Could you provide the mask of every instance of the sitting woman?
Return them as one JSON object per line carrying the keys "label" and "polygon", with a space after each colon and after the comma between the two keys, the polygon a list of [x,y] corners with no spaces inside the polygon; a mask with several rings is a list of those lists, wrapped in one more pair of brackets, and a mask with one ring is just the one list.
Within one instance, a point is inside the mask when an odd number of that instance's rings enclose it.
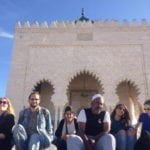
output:
{"label": "sitting woman", "polygon": [[13,127],[15,123],[14,120],[14,112],[11,104],[9,99],[5,97],[4,98],[0,98],[0,149],[7,150],[11,150],[12,146],[12,127]]}
{"label": "sitting woman", "polygon": [[149,150],[150,148],[150,100],[146,100],[144,103],[144,111],[146,112],[142,113],[141,114],[139,118],[139,122],[137,126],[137,129],[141,124],[142,130],[140,136],[135,145],[135,146],[134,150]]}
{"label": "sitting woman", "polygon": [[136,140],[135,136],[136,132],[131,125],[131,121],[130,118],[129,113],[125,105],[123,104],[117,104],[111,115],[111,122],[112,120],[111,127],[111,133],[115,136],[117,144],[117,150],[133,150],[134,148],[135,140]]}
{"label": "sitting woman", "polygon": [[69,137],[70,136],[71,136],[77,133],[78,127],[77,121],[75,117],[71,107],[69,106],[68,105],[65,109],[64,115],[64,119],[61,120],[55,133],[56,138],[54,142],[55,146],[56,145],[58,150],[67,150],[67,140]]}

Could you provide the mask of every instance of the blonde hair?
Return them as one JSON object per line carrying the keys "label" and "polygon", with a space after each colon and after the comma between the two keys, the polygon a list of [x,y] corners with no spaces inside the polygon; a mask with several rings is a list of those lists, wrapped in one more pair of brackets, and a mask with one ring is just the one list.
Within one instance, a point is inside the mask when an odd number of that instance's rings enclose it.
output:
{"label": "blonde hair", "polygon": [[0,101],[2,100],[6,100],[8,104],[7,112],[9,112],[11,114],[15,115],[15,113],[11,103],[10,99],[9,99],[6,97],[2,97],[1,96]]}

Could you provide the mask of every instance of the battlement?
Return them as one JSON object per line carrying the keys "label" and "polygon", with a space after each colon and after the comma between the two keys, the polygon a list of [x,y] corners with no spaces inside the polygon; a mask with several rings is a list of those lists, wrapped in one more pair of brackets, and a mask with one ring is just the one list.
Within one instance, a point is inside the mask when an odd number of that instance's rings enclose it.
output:
{"label": "battlement", "polygon": [[139,22],[135,19],[131,20],[133,21],[122,20],[124,21],[120,22],[116,20],[106,20],[90,21],[68,21],[64,22],[64,21],[62,22],[54,21],[50,24],[49,24],[45,21],[41,23],[40,23],[36,21],[33,23],[32,24],[28,21],[27,21],[23,23],[17,22],[16,24],[16,28],[26,28],[24,29],[29,28],[33,29],[48,28],[79,28],[88,27],[88,28],[92,27],[94,28],[105,27],[109,28],[107,27],[117,27],[121,28],[128,27],[130,28],[135,27],[146,27],[150,28],[150,24],[145,20],[147,19],[143,19]]}
{"label": "battlement", "polygon": [[57,127],[57,123],[63,115],[64,108],[69,104],[73,106],[74,112],[78,112],[81,108],[89,106],[91,102],[90,100],[92,95],[99,92],[104,95],[106,101],[107,110],[112,111],[116,104],[121,103],[126,104],[131,115],[131,119],[138,118],[139,114],[141,111],[140,103],[142,104],[144,100],[150,98],[150,39],[150,24],[144,18],[140,21],[135,19],[131,21],[123,20],[124,21],[111,20],[91,20],[85,17],[83,13],[78,20],[60,22],[56,21],[49,23],[45,21],[41,23],[36,21],[34,23],[27,21],[22,23],[18,22],[16,25],[12,58],[10,77],[8,84],[7,95],[11,99],[13,104],[14,104],[16,113],[19,114],[20,108],[27,107],[27,100],[28,96],[31,91],[39,91],[41,94],[41,105],[47,108],[51,111],[53,121],[55,121],[54,127]]}

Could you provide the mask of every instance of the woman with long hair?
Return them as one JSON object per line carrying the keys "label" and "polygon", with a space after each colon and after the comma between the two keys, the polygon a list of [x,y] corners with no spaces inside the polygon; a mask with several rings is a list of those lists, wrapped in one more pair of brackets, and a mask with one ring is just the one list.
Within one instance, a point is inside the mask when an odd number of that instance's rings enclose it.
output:
{"label": "woman with long hair", "polygon": [[117,144],[117,150],[133,150],[136,138],[135,137],[136,133],[135,129],[132,128],[134,127],[132,127],[130,118],[129,113],[125,105],[123,104],[117,104],[113,111],[111,115],[111,122],[112,120],[111,127],[111,133],[115,136]]}
{"label": "woman with long hair", "polygon": [[13,127],[15,123],[14,118],[14,111],[11,103],[9,99],[5,97],[1,97],[0,100],[0,149],[7,150],[11,150],[12,146],[12,127]]}

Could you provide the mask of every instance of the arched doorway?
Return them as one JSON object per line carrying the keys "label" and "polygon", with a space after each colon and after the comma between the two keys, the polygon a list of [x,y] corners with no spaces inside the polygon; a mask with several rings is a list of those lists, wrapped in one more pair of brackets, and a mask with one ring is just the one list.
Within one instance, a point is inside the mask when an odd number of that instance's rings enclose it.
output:
{"label": "arched doorway", "polygon": [[51,97],[54,93],[54,89],[51,83],[47,80],[42,80],[36,84],[33,89],[33,91],[38,91],[40,93],[41,97],[41,106],[45,107],[46,108],[50,111],[52,117],[52,121],[54,124],[55,114],[55,109],[53,104],[51,100]]}
{"label": "arched doorway", "polygon": [[138,87],[134,84],[135,83],[130,81],[130,80],[124,80],[120,82],[117,86],[116,91],[117,96],[118,94],[119,99],[119,103],[122,103],[126,105],[129,111],[132,122],[132,123],[136,123],[138,118],[141,111],[141,107],[139,102],[138,101],[138,95],[140,94],[139,91]]}
{"label": "arched doorway", "polygon": [[73,77],[69,84],[67,91],[68,98],[69,102],[68,103],[72,106],[73,106],[74,111],[78,114],[78,113],[83,107],[87,107],[90,106],[91,98],[94,94],[99,93],[103,94],[104,92],[103,88],[101,83],[97,77],[91,73],[88,72],[88,71],[84,71],[77,74],[77,75]]}

